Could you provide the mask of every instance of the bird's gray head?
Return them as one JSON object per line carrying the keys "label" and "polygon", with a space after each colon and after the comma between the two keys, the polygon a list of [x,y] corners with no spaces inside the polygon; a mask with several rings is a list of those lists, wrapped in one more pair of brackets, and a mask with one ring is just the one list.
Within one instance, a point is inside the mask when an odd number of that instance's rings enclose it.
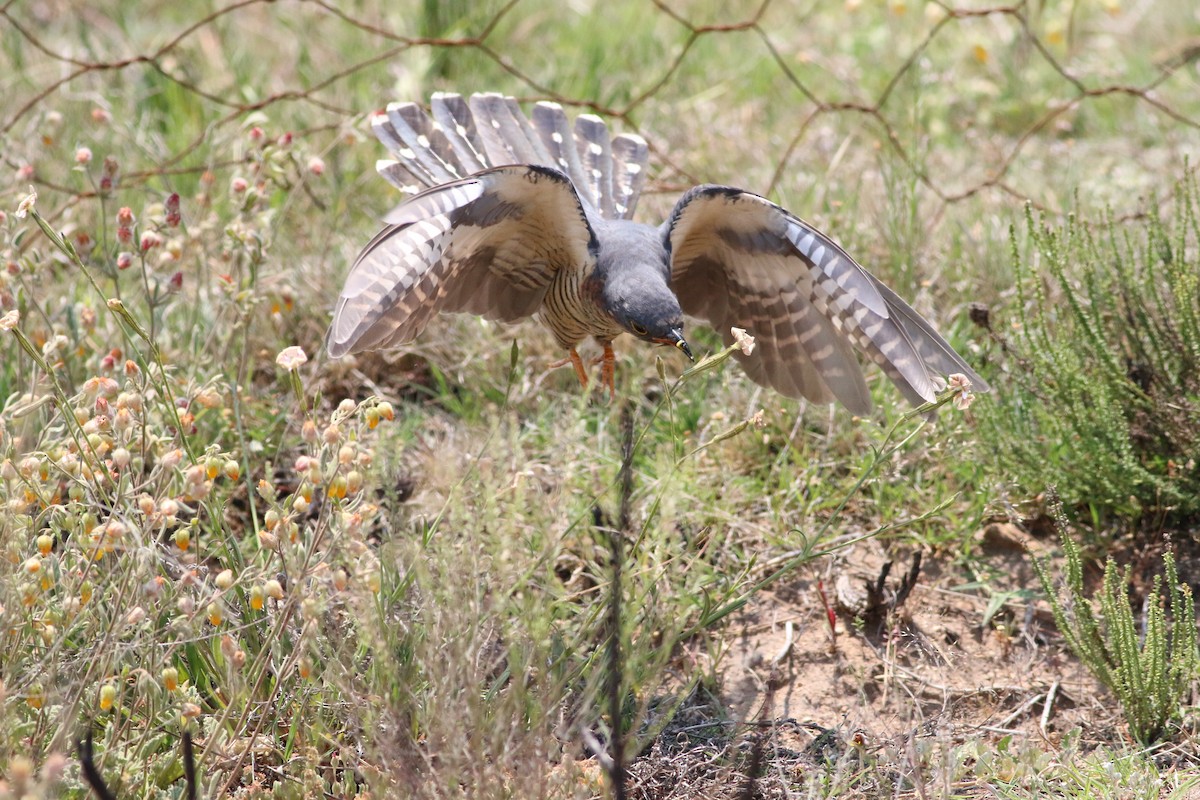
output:
{"label": "bird's gray head", "polygon": [[597,276],[600,280],[603,306],[621,327],[636,337],[648,342],[675,346],[690,359],[694,360],[691,350],[683,335],[683,314],[678,300],[667,284],[669,269],[666,263],[667,255],[652,227],[627,223],[622,226],[613,225],[605,231],[597,266]]}
{"label": "bird's gray head", "polygon": [[647,290],[622,297],[609,306],[617,323],[637,338],[653,343],[671,345],[682,351],[690,360],[694,360],[691,350],[683,335],[683,325],[682,312],[675,296],[664,286],[657,292],[646,286]]}

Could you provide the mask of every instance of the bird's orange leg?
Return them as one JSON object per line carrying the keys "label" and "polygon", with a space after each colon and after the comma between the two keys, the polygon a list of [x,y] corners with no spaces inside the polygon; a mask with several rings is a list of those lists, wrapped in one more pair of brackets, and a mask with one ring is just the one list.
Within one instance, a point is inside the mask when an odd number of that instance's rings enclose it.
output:
{"label": "bird's orange leg", "polygon": [[586,388],[589,383],[586,370],[581,357],[574,347],[569,350],[569,357],[551,363],[547,368],[554,369],[564,366],[569,363],[573,366],[578,377],[583,387]]}
{"label": "bird's orange leg", "polygon": [[602,364],[601,377],[602,385],[608,389],[610,401],[615,398],[615,355],[610,341],[604,341],[602,344],[604,349],[602,359]]}

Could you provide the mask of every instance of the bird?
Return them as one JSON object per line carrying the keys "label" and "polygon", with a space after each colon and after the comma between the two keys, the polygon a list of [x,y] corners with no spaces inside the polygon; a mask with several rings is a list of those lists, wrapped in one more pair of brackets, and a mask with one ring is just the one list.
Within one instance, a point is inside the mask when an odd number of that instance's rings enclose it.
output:
{"label": "bird", "polygon": [[372,130],[391,156],[376,163],[379,174],[409,196],[384,216],[385,226],[355,258],[335,307],[325,346],[330,357],[393,347],[417,339],[435,313],[460,312],[508,323],[535,315],[554,337],[586,387],[589,376],[576,347],[591,336],[603,349],[601,379],[611,396],[615,393],[613,340],[626,333],[647,343],[671,346],[695,361],[685,334],[685,316],[709,323],[729,347],[737,327],[752,333],[756,346],[734,354],[752,381],[786,396],[821,403],[838,402],[860,417],[871,411],[871,397],[855,351],[877,365],[913,406],[934,401],[951,373],[964,376],[976,392],[988,391],[987,384],[918,312],[870,273],[825,233],[763,196],[727,185],[703,184],[685,191],[663,223],[653,226],[631,219],[647,178],[649,144],[635,133],[611,135],[602,117],[580,113],[572,124],[560,103],[538,101],[527,118],[516,98],[496,93],[434,93],[427,110],[415,102],[395,102],[370,116]]}

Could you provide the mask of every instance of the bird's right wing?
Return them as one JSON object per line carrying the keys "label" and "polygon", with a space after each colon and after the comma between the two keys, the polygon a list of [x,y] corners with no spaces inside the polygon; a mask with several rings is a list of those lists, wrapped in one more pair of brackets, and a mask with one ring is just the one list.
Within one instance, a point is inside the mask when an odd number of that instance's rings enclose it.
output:
{"label": "bird's right wing", "polygon": [[440,312],[470,312],[494,320],[511,321],[536,313],[554,274],[563,269],[587,269],[595,260],[599,242],[568,176],[552,168],[525,165],[495,168],[421,192],[393,210],[386,219],[389,224],[364,249],[354,263],[338,301],[327,338],[328,352],[334,357],[411,341],[422,331],[433,314]]}

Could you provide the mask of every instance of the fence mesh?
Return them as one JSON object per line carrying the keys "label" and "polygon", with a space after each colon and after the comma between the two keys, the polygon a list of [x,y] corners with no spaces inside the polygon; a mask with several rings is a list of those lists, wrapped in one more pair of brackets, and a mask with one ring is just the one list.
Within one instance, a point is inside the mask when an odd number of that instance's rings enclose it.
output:
{"label": "fence mesh", "polygon": [[[1100,198],[1119,214],[1137,213],[1139,198],[1161,181],[1161,164],[1194,149],[1200,128],[1195,9],[1169,0],[1137,3],[1023,2],[1000,4],[813,2],[554,4],[540,2],[387,4],[245,0],[213,7],[148,3],[130,7],[9,1],[0,8],[6,101],[0,120],[6,166],[70,205],[94,193],[67,180],[49,163],[61,154],[46,114],[83,103],[118,113],[156,105],[176,115],[159,137],[144,133],[144,158],[122,176],[125,186],[234,167],[237,161],[215,157],[214,141],[260,112],[288,121],[297,136],[328,146],[340,131],[375,106],[404,94],[419,99],[435,88],[510,91],[526,99],[550,98],[643,128],[656,146],[660,189],[702,179],[746,183],[759,192],[781,191],[797,173],[821,177],[820,161],[832,154],[816,144],[830,127],[853,148],[884,147],[927,197],[948,205],[986,193],[1062,210],[1078,175],[1142,164],[1145,174],[1120,180]],[[681,150],[707,134],[721,137],[694,156]]]}

